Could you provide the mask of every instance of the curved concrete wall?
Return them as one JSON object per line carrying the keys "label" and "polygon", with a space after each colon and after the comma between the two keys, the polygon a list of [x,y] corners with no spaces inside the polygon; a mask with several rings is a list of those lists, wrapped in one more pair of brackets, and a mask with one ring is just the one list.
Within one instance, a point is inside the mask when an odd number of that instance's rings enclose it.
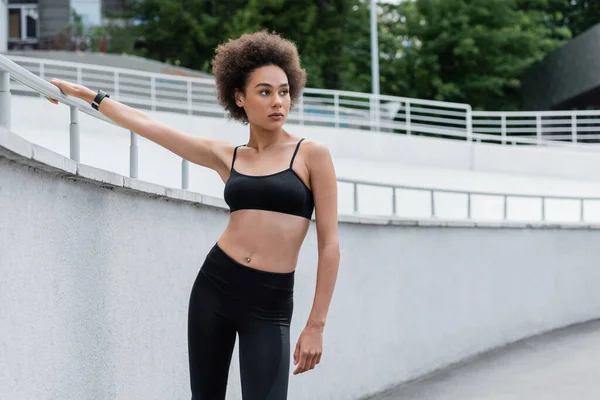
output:
{"label": "curved concrete wall", "polygon": [[[74,399],[189,399],[186,326],[188,294],[204,257],[225,227],[228,214],[221,200],[133,180],[73,162],[0,128],[0,361],[0,398],[15,400],[39,398]],[[341,216],[339,224],[342,256],[339,278],[325,333],[325,352],[319,369],[290,379],[290,399],[356,399],[505,343],[555,328],[600,317],[600,275],[595,247],[600,239],[600,227],[588,225],[457,224],[440,221],[405,221]],[[315,229],[311,226],[298,263],[292,336],[293,346],[310,311],[314,290],[317,254]],[[237,355],[232,362],[228,399],[241,399]]]}
{"label": "curved concrete wall", "polygon": [[[458,190],[509,193],[600,197],[600,148],[588,146],[580,149],[537,147],[513,147],[361,131],[291,125],[287,129],[297,135],[319,140],[327,144],[331,150],[338,176],[392,184],[444,188]],[[12,121],[13,129],[28,140],[64,155],[69,155],[68,107],[52,105],[44,99],[13,95]],[[129,175],[129,132],[86,115],[81,115],[81,162],[124,175]],[[181,187],[181,160],[172,153],[143,138],[139,138],[139,179],[169,187]],[[206,118],[161,112],[149,112],[154,118],[192,134],[223,138],[234,143],[244,143],[247,139],[247,127],[218,118]],[[391,192],[388,188],[359,187],[359,210],[362,214],[388,215],[392,213]],[[397,208],[400,215],[410,218],[430,216],[429,192],[398,191]],[[190,190],[222,198],[223,184],[216,173],[190,164]],[[438,216],[456,219],[466,218],[467,196],[438,194],[435,199]],[[508,214],[511,220],[531,221],[541,219],[541,208],[538,200],[524,199],[511,199]],[[496,221],[503,216],[502,198],[473,197],[473,218]],[[547,202],[547,218],[556,221],[579,220],[579,202],[567,202]],[[353,209],[353,193],[351,184],[340,184],[339,207],[341,213],[351,213]],[[600,202],[587,202],[585,218],[589,221],[600,221]]]}
{"label": "curved concrete wall", "polygon": [[[293,134],[322,141],[328,145],[335,160],[364,161],[377,164],[394,164],[401,167],[413,166],[485,173],[596,181],[600,180],[600,147],[593,145],[573,147],[507,146],[366,131],[294,125],[285,125]],[[69,108],[62,105],[56,106],[43,99],[25,96],[12,96],[12,129],[27,139],[64,155],[68,155],[69,143]],[[82,162],[122,174],[128,174],[129,132],[80,112]],[[193,116],[164,112],[148,112],[149,116],[190,134],[220,138],[239,144],[246,143],[248,136],[248,127],[225,119]],[[167,158],[169,152],[140,137],[140,164],[140,177],[146,180],[159,175],[162,184],[176,186],[179,182],[179,161],[177,157]],[[394,181],[394,174],[386,173],[387,165],[374,171],[369,178],[378,181]],[[341,176],[353,178],[361,168],[352,169],[343,167],[338,172]],[[205,180],[209,175],[196,171],[198,179]],[[172,178],[164,177],[164,170],[169,171]],[[210,174],[214,180],[219,180],[216,174]],[[151,164],[158,157],[160,162]]]}

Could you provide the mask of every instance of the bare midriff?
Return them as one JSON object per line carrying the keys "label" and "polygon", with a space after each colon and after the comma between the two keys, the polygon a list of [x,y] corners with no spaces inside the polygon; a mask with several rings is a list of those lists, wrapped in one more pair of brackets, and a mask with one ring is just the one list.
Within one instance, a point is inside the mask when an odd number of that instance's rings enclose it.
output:
{"label": "bare midriff", "polygon": [[310,225],[310,221],[303,217],[270,211],[258,210],[238,210],[231,213],[227,227],[219,239],[218,244],[221,249],[238,263],[260,270],[279,273],[286,273],[294,271],[296,266],[300,249]]}

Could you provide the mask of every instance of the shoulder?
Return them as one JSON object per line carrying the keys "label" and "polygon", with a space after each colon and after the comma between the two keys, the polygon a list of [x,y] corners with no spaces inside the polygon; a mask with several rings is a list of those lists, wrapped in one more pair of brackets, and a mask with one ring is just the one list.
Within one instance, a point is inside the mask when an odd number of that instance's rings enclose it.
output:
{"label": "shoulder", "polygon": [[329,158],[331,157],[329,149],[325,144],[316,140],[310,139],[305,139],[302,143],[302,145],[306,159],[310,161],[311,160],[317,160],[324,158]]}
{"label": "shoulder", "polygon": [[326,144],[315,140],[306,140],[301,144],[306,146],[304,156],[305,163],[311,178],[315,178],[318,176],[333,176],[335,175],[333,163],[329,148]]}

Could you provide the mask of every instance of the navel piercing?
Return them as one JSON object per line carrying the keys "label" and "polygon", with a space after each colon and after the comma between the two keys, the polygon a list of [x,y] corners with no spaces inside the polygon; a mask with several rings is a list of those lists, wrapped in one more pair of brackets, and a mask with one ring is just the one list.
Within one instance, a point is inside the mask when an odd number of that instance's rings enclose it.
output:
{"label": "navel piercing", "polygon": [[251,253],[250,255],[248,258],[247,256],[246,259],[247,263],[250,263],[251,259],[251,257],[249,257],[252,255]]}

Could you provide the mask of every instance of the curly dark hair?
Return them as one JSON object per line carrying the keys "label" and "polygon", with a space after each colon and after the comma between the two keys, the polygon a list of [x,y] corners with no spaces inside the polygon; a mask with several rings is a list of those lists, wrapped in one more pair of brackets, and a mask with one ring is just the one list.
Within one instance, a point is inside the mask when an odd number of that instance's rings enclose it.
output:
{"label": "curly dark hair", "polygon": [[278,66],[286,73],[290,87],[291,106],[293,106],[298,99],[306,82],[306,71],[300,66],[300,58],[295,44],[277,34],[263,31],[250,34],[244,34],[236,39],[231,39],[226,43],[219,45],[216,50],[216,55],[212,62],[212,71],[215,78],[218,100],[228,113],[230,118],[246,124],[249,122],[246,112],[242,107],[238,107],[235,101],[235,90],[244,91],[248,80],[253,71],[263,66],[272,65]]}

